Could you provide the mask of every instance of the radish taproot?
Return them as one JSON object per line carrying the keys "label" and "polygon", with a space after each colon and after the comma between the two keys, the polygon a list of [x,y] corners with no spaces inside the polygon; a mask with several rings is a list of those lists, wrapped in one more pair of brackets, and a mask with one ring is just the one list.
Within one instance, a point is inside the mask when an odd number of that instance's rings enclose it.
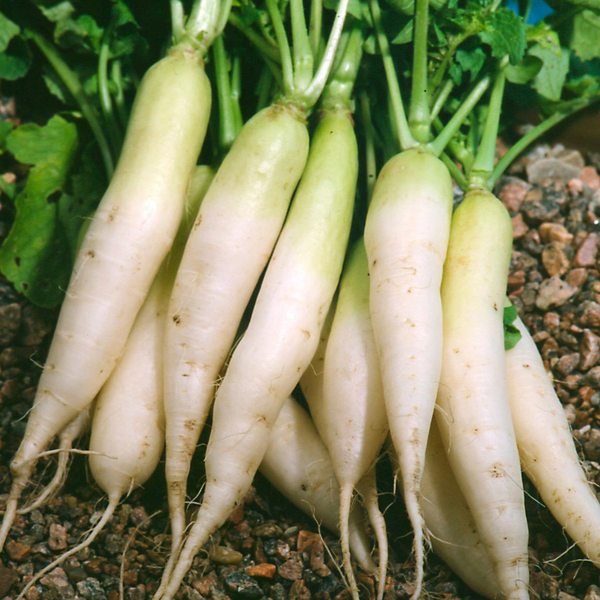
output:
{"label": "radish taproot", "polygon": [[164,447],[165,424],[163,400],[163,365],[165,320],[169,297],[187,236],[196,214],[213,175],[212,169],[201,166],[196,168],[191,178],[183,214],[177,234],[169,255],[164,261],[138,314],[129,336],[121,359],[97,397],[92,418],[89,460],[90,470],[96,482],[108,495],[108,506],[85,540],[60,556],[36,574],[27,584],[17,598],[24,598],[27,592],[43,575],[92,543],[114,513],[122,497],[146,482],[156,469]]}
{"label": "radish taproot", "polygon": [[[472,590],[491,600],[496,600],[501,597],[493,566],[480,537],[470,509],[453,475],[437,425],[433,421],[428,439],[424,472],[421,480],[422,506],[425,526],[431,543],[436,553]],[[388,449],[391,460],[396,469],[400,470],[395,449],[390,442]]]}
{"label": "radish taproot", "polygon": [[[348,521],[353,496],[361,481],[371,472],[370,485],[362,484],[366,496],[365,505],[369,513],[374,512],[376,525],[384,522],[377,505],[374,465],[388,432],[388,428],[377,353],[374,340],[369,309],[369,276],[365,250],[362,238],[353,246],[345,266],[331,325],[323,330],[322,341],[300,383],[319,434],[328,449],[340,489],[339,504],[341,538],[344,565],[353,598],[358,598],[358,591],[350,560]],[[378,597],[382,597],[387,565],[387,540],[383,529],[383,535],[378,536],[380,557],[379,584]],[[372,496],[371,487],[376,492]]]}
{"label": "radish taproot", "polygon": [[215,400],[211,433],[205,459],[207,480],[197,518],[177,558],[168,580],[165,576],[155,598],[172,598],[198,551],[240,502],[251,483],[267,448],[270,430],[276,420],[283,403],[298,382],[316,349],[320,331],[339,278],[350,228],[357,173],[357,148],[351,121],[346,111],[332,111],[322,119],[313,137],[308,160],[288,216],[265,274],[247,330],[234,351]]}
{"label": "radish taproot", "polygon": [[[309,415],[293,398],[289,398],[285,402],[271,431],[268,447],[259,468],[260,473],[291,502],[326,528],[335,533],[339,533],[339,486],[336,479],[330,457]],[[377,568],[371,556],[371,549],[360,511],[356,509],[351,512],[349,523],[350,548],[355,558],[362,568],[371,573],[375,572]]]}
{"label": "radish taproot", "polygon": [[218,171],[202,205],[197,221],[190,235],[177,275],[169,305],[166,329],[165,381],[166,441],[166,472],[174,549],[179,546],[185,527],[185,500],[190,462],[214,395],[218,376],[232,345],[243,314],[278,237],[295,188],[304,168],[308,151],[308,136],[302,115],[286,104],[275,104],[254,116],[242,129]]}
{"label": "radish taproot", "polygon": [[515,346],[506,352],[507,375],[512,419],[523,472],[534,484],[547,507],[573,540],[596,567],[600,567],[600,503],[580,464],[569,425],[562,406],[557,396],[534,341],[521,320],[517,318],[513,323],[521,334],[521,338]]}
{"label": "radish taproot", "polygon": [[202,53],[184,41],[170,50],[168,56],[151,67],[141,82],[132,112],[125,141],[115,173],[87,231],[78,254],[22,443],[11,465],[13,482],[0,532],[0,549],[6,540],[22,490],[27,484],[35,466],[35,459],[68,422],[77,416],[94,398],[118,362],[136,317],[162,261],[171,247],[180,221],[189,180],[202,146],[210,113],[211,95],[209,82],[202,65]]}
{"label": "radish taproot", "polygon": [[503,310],[512,243],[512,225],[507,210],[497,198],[485,190],[475,190],[468,193],[453,215],[450,239],[441,290],[444,320],[442,370],[437,400],[436,418],[452,470],[470,508],[482,541],[495,568],[500,590],[510,600],[526,600],[528,596],[528,533],[519,460],[509,406],[504,345]]}
{"label": "radish taproot", "polygon": [[17,511],[17,514],[26,514],[44,505],[58,492],[65,482],[68,472],[69,460],[73,452],[73,443],[88,431],[91,423],[91,416],[93,404],[92,403],[63,428],[59,435],[59,442],[57,450],[58,454],[58,458],[56,470],[50,482],[46,485],[42,491],[33,501]]}

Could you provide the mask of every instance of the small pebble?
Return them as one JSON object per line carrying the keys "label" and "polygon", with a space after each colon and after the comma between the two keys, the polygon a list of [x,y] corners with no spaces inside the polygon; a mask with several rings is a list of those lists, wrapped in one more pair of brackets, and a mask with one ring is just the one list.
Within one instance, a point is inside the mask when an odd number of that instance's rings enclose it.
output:
{"label": "small pebble", "polygon": [[563,281],[558,276],[554,276],[543,282],[539,289],[539,293],[536,300],[536,306],[542,310],[546,310],[552,307],[559,307],[566,303],[576,292],[576,290]]}
{"label": "small pebble", "polygon": [[311,600],[311,593],[302,580],[296,580],[292,585],[289,592],[289,600]]}
{"label": "small pebble", "polygon": [[584,600],[600,600],[600,588],[596,585],[592,585],[587,589],[586,594]]}
{"label": "small pebble", "polygon": [[78,596],[87,600],[105,600],[107,597],[98,579],[91,577],[89,577],[77,583],[76,587]]}
{"label": "small pebble", "polygon": [[304,568],[301,558],[297,552],[292,552],[290,559],[289,559],[278,567],[278,574],[283,578],[292,581],[301,579],[303,574]]}
{"label": "small pebble", "polygon": [[245,600],[256,600],[263,597],[264,593],[258,584],[258,582],[244,573],[236,572],[232,572],[226,576],[224,581],[226,589],[235,597]]}
{"label": "small pebble", "polygon": [[600,460],[600,430],[596,429],[591,429],[588,434],[588,438],[583,446],[586,457],[590,460],[596,461]]}
{"label": "small pebble", "polygon": [[598,250],[598,236],[594,233],[590,233],[580,247],[576,254],[573,262],[574,266],[581,267],[590,267],[594,265],[596,261]]}
{"label": "small pebble", "polygon": [[218,563],[219,564],[239,564],[243,559],[243,554],[225,546],[219,546],[213,545],[209,547],[208,555],[210,560]]}
{"label": "small pebble", "polygon": [[248,576],[255,578],[257,577],[271,579],[275,577],[277,570],[276,565],[269,563],[262,563],[255,565],[246,567],[245,572]]}
{"label": "small pebble", "polygon": [[50,524],[49,532],[49,536],[48,545],[53,551],[58,551],[67,549],[67,535],[65,527],[57,523]]}
{"label": "small pebble", "polygon": [[10,568],[5,567],[0,564],[0,598],[4,598],[4,597],[9,591],[13,584],[17,582],[19,578],[18,574],[14,570]]}
{"label": "small pebble", "polygon": [[22,315],[21,306],[16,303],[11,303],[11,304],[0,306],[0,346],[8,346],[15,338],[21,326],[21,319]]}

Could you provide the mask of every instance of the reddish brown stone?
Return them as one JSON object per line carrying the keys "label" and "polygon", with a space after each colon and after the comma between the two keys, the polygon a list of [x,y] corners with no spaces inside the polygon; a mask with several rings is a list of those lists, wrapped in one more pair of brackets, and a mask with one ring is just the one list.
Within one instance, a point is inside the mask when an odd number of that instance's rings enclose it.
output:
{"label": "reddish brown stone", "polygon": [[271,579],[275,577],[277,570],[276,565],[268,563],[263,563],[252,566],[246,567],[245,572],[248,576],[255,578],[255,577],[266,578]]}
{"label": "reddish brown stone", "polygon": [[17,561],[23,561],[27,560],[31,553],[31,545],[11,540],[6,544],[5,549],[11,559]]}
{"label": "reddish brown stone", "polygon": [[531,187],[529,184],[521,179],[514,177],[505,177],[506,182],[501,189],[498,195],[498,197],[509,211],[512,213],[518,212],[522,203]]}
{"label": "reddish brown stone", "polygon": [[588,273],[587,269],[583,268],[576,268],[568,272],[565,278],[565,280],[570,287],[581,290],[588,277]]}
{"label": "reddish brown stone", "polygon": [[293,583],[290,589],[289,594],[289,600],[311,600],[311,593],[302,580],[298,580]]}
{"label": "reddish brown stone", "polygon": [[217,574],[213,571],[208,575],[200,579],[197,579],[192,582],[192,587],[202,595],[206,597],[209,595],[211,587],[217,584]]}
{"label": "reddish brown stone", "polygon": [[513,239],[516,240],[520,239],[528,233],[529,229],[528,225],[524,221],[522,216],[520,213],[515,216],[511,218],[512,225],[513,229]]}
{"label": "reddish brown stone", "polygon": [[593,333],[588,329],[584,329],[579,346],[581,357],[579,368],[582,370],[587,370],[596,365],[600,356],[600,337]]}
{"label": "reddish brown stone", "polygon": [[596,233],[590,233],[578,250],[573,263],[574,266],[583,267],[590,267],[595,264],[598,250],[597,246],[598,244],[598,239]]}
{"label": "reddish brown stone", "polygon": [[322,544],[321,537],[316,533],[311,532],[306,530],[302,530],[298,533],[297,542],[297,551],[302,552],[309,550],[312,545],[316,544]]}
{"label": "reddish brown stone", "polygon": [[524,271],[520,270],[510,274],[508,278],[508,288],[513,290],[522,287],[525,282],[525,276]]}
{"label": "reddish brown stone", "polygon": [[590,188],[595,190],[600,188],[600,177],[597,172],[594,166],[584,166],[580,173],[579,178],[583,184]]}
{"label": "reddish brown stone", "polygon": [[278,567],[278,573],[282,578],[293,581],[302,579],[304,568],[299,553],[293,552],[288,560]]}
{"label": "reddish brown stone", "polygon": [[542,253],[542,262],[546,271],[550,276],[557,275],[559,276],[565,274],[569,268],[570,262],[564,250],[565,245],[563,243],[555,241],[545,246]]}

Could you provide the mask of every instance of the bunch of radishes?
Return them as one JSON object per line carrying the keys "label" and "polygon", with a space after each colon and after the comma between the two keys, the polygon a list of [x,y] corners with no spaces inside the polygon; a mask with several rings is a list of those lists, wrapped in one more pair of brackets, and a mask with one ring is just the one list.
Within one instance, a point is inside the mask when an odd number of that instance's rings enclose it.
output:
{"label": "bunch of radishes", "polygon": [[[327,44],[321,44],[320,21],[307,31],[302,1],[290,0],[293,53],[288,46],[284,21],[275,0],[266,2],[277,41],[282,73],[278,98],[246,122],[217,170],[196,166],[209,119],[211,91],[202,63],[209,46],[225,27],[230,4],[216,0],[197,1],[187,20],[179,0],[172,1],[175,40],[167,56],[148,71],[139,88],[122,153],[112,181],[83,239],[21,447],[11,465],[13,483],[0,533],[2,547],[38,459],[57,435],[64,455],[91,418],[90,463],[93,476],[109,497],[108,508],[87,539],[40,572],[21,594],[58,563],[92,542],[126,493],[145,482],[157,466],[166,441],[166,467],[173,546],[156,599],[173,598],[195,556],[242,500],[259,468],[294,501],[341,534],[344,567],[353,597],[359,598],[350,555],[379,578],[378,598],[383,597],[387,560],[386,524],[378,507],[374,465],[389,432],[406,507],[415,535],[416,576],[414,598],[421,593],[426,538],[472,588],[490,598],[528,599],[527,531],[519,460],[553,513],[590,559],[600,567],[600,507],[580,468],[564,414],[535,347],[520,321],[516,324],[523,337],[512,350],[504,351],[504,308],[513,229],[507,211],[488,190],[497,177],[493,159],[507,60],[476,84],[452,119],[431,139],[432,108],[427,89],[427,0],[416,1],[413,92],[406,118],[375,0],[371,0],[370,16],[389,77],[391,105],[402,151],[387,162],[376,180],[362,238],[354,242],[346,259],[359,167],[359,151],[353,128],[352,94],[365,38],[361,24],[343,28],[348,1],[340,2]],[[490,86],[490,104],[479,153],[454,176],[465,184],[467,195],[453,215],[453,182],[445,147]],[[190,462],[215,397],[202,502],[193,523],[187,523],[185,508]],[[378,565],[373,563],[360,514],[350,509],[356,491],[361,497],[379,545]],[[314,423],[290,397],[299,382]],[[318,121],[310,137],[306,120],[322,94]],[[61,483],[59,475],[36,502],[45,499]]]}

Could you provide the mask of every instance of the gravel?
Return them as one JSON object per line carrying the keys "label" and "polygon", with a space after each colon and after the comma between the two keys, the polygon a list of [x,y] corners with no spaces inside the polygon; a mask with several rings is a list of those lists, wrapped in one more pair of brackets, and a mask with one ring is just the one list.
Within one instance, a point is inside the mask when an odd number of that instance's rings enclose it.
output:
{"label": "gravel", "polygon": [[[600,241],[600,154],[584,155],[559,147],[540,147],[515,164],[495,189],[511,214],[515,236],[508,290],[510,296],[537,343],[572,426],[581,462],[591,482],[600,484],[600,265],[597,258]],[[292,506],[258,476],[243,503],[213,539],[212,544],[196,558],[177,598],[221,600],[349,600],[337,565],[341,564],[338,540]],[[45,576],[27,595],[28,600],[95,599],[118,600],[121,579],[127,600],[149,600],[157,588],[169,547],[164,480],[160,470],[145,486],[125,499],[96,541]],[[78,543],[99,517],[107,503],[87,475],[84,456],[75,456],[63,491],[45,506],[17,518],[0,561],[0,600],[13,599],[31,576],[62,552]],[[31,404],[57,312],[37,310],[17,295],[9,284],[0,279],[0,495],[0,505],[10,485],[8,465],[24,431],[24,420]],[[599,573],[568,540],[540,500],[534,488],[526,481],[532,596],[545,600],[600,600]],[[408,525],[400,503],[393,504],[390,466],[382,461],[380,473],[393,550],[385,600],[410,598],[414,570]],[[427,562],[426,589],[431,598],[470,600],[478,599],[432,554]],[[50,480],[56,459],[49,456],[37,470],[38,485]],[[374,597],[375,582],[367,573],[356,574],[365,599]],[[202,465],[200,460],[193,468],[194,481],[202,481]],[[0,222],[8,220],[0,210]]]}

